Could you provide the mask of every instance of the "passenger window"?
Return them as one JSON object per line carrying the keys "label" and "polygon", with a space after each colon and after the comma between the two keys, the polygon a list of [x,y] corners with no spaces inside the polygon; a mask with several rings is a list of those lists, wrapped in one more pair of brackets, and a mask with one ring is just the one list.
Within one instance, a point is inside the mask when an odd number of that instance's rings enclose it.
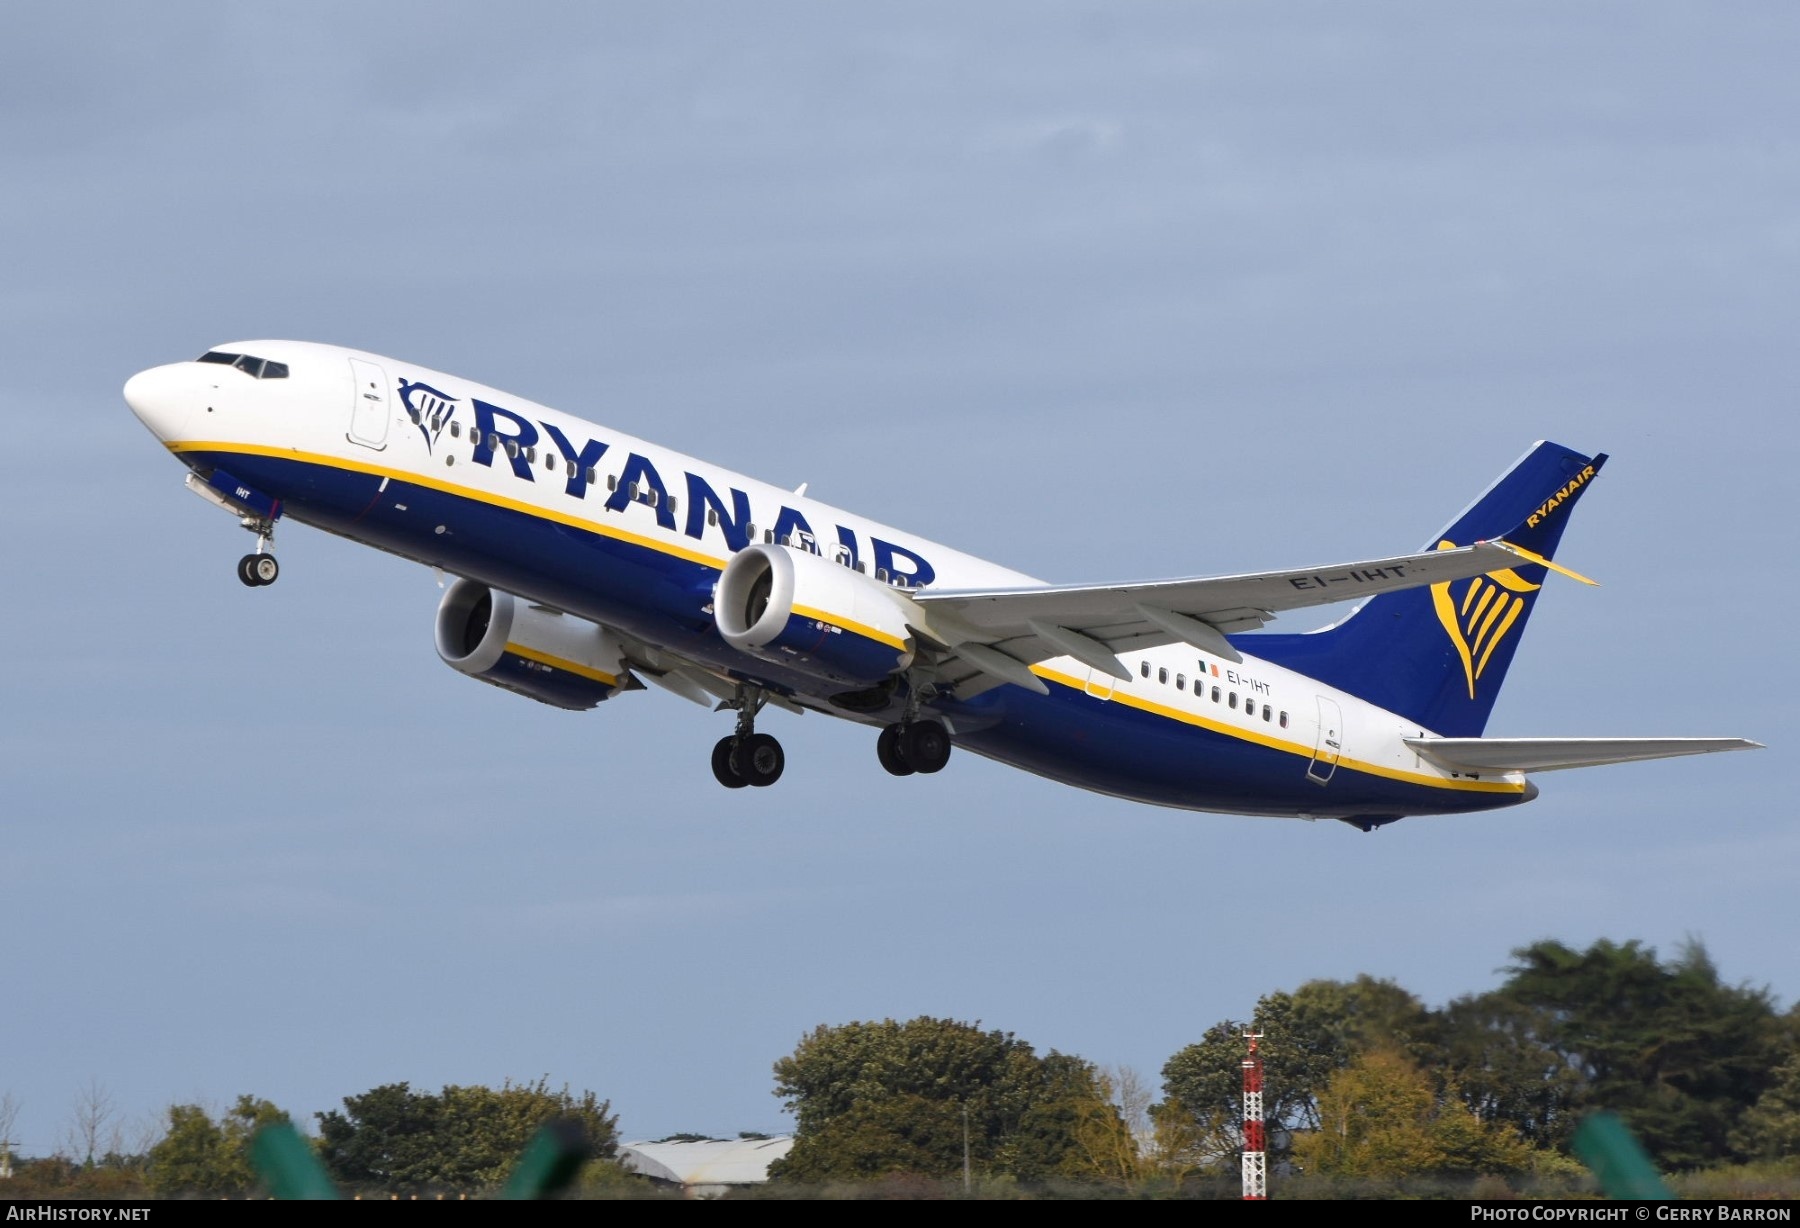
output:
{"label": "passenger window", "polygon": [[566,478],[572,480],[576,478],[577,474],[577,464],[573,461],[566,461]]}
{"label": "passenger window", "polygon": [[889,573],[887,569],[877,567],[875,574],[875,578],[879,581],[885,583],[889,581]]}
{"label": "passenger window", "polygon": [[1287,728],[1289,723],[1288,713],[1284,710],[1279,713],[1279,724],[1281,728]]}
{"label": "passenger window", "polygon": [[617,476],[609,474],[607,478],[607,487],[609,491],[616,491],[617,487]]}
{"label": "passenger window", "polygon": [[1270,705],[1264,704],[1262,708],[1262,719],[1266,722],[1270,721],[1272,717],[1272,709]]}
{"label": "passenger window", "polygon": [[519,448],[516,440],[510,439],[505,441],[505,447],[510,458],[517,458],[519,454]]}
{"label": "passenger window", "polygon": [[1215,703],[1220,702],[1221,696],[1221,689],[1216,685],[1211,688],[1211,701]]}
{"label": "passenger window", "polygon": [[718,512],[716,508],[708,507],[707,520],[708,525],[716,527],[719,523]]}
{"label": "passenger window", "polygon": [[657,506],[659,499],[659,493],[653,487],[645,490],[645,501],[649,506],[653,507]]}
{"label": "passenger window", "polygon": [[639,497],[639,487],[637,482],[628,483],[627,492],[629,500],[636,501]]}
{"label": "passenger window", "polygon": [[673,514],[678,510],[678,497],[674,496],[670,496],[667,501],[669,511]]}
{"label": "passenger window", "polygon": [[442,426],[441,419],[434,417],[430,420],[430,429],[434,434],[442,430]]}
{"label": "passenger window", "polygon": [[1141,663],[1140,670],[1141,676],[1145,678],[1149,677],[1151,668],[1149,663],[1146,661]]}
{"label": "passenger window", "polygon": [[1168,670],[1165,668],[1158,668],[1158,680],[1159,684],[1167,685],[1168,680]]}
{"label": "passenger window", "polygon": [[598,478],[596,469],[592,467],[588,467],[585,471],[585,479],[588,484],[593,484],[597,482]]}
{"label": "passenger window", "polygon": [[[535,446],[525,446],[524,453],[525,458],[529,464],[535,464],[536,458]],[[514,455],[518,455],[515,450]]]}
{"label": "passenger window", "polygon": [[452,421],[450,428],[452,438],[460,438],[460,424]]}
{"label": "passenger window", "polygon": [[1178,691],[1185,691],[1186,675],[1178,673],[1176,676],[1176,686]]}
{"label": "passenger window", "polygon": [[421,423],[421,414],[419,410],[415,409],[408,409],[408,415],[411,421],[415,424]]}
{"label": "passenger window", "polygon": [[1234,691],[1228,695],[1228,708],[1235,710],[1238,704],[1238,694]]}

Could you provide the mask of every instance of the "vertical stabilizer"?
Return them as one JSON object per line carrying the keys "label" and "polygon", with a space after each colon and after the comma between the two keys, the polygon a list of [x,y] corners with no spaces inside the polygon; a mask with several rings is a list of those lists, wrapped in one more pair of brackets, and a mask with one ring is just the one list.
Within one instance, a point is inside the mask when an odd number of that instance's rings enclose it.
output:
{"label": "vertical stabilizer", "polygon": [[[1233,638],[1247,652],[1300,671],[1417,722],[1423,728],[1449,737],[1473,737],[1481,734],[1546,577],[1544,566],[1528,564],[1470,579],[1385,594],[1367,601],[1335,626],[1300,635],[1258,634]],[[1427,549],[1466,546],[1476,541],[1502,539],[1551,560],[1574,506],[1606,459],[1604,454],[1588,456],[1554,443],[1539,442],[1446,528],[1425,544]]]}

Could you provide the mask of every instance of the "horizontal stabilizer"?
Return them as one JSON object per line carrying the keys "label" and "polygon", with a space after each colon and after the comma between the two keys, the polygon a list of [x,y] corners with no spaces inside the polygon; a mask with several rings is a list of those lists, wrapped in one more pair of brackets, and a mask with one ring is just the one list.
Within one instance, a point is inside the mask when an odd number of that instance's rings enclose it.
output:
{"label": "horizontal stabilizer", "polygon": [[1405,743],[1424,758],[1449,771],[1468,773],[1536,772],[1726,751],[1762,748],[1762,743],[1737,738],[1406,738]]}

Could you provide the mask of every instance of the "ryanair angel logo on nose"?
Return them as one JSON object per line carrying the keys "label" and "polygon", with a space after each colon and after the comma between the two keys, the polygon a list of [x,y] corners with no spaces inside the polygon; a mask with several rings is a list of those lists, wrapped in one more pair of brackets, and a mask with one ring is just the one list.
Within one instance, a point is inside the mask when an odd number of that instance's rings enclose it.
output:
{"label": "ryanair angel logo on nose", "polygon": [[[1523,594],[1535,592],[1542,586],[1522,579],[1513,569],[1503,569],[1464,581],[1447,581],[1430,586],[1436,615],[1458,653],[1465,670],[1470,700],[1475,699],[1476,685],[1493,653],[1522,617],[1527,603]],[[1454,542],[1439,541],[1437,550],[1456,549]]]}
{"label": "ryanair angel logo on nose", "polygon": [[399,393],[410,419],[420,430],[430,453],[436,441],[453,416],[457,407],[453,397],[422,382],[413,382],[402,378],[399,383]]}

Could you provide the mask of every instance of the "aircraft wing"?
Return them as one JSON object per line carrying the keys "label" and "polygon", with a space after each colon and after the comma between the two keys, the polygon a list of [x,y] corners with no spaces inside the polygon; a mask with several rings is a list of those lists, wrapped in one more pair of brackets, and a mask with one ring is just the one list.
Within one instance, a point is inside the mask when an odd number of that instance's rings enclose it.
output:
{"label": "aircraft wing", "polygon": [[[911,595],[927,616],[929,625],[915,628],[961,660],[963,677],[986,673],[988,686],[1007,681],[1041,692],[1046,688],[1028,669],[1029,664],[1066,655],[1120,679],[1130,676],[1115,654],[1180,641],[1227,661],[1242,661],[1224,635],[1259,628],[1279,611],[1329,604],[1389,591],[1463,579],[1545,560],[1502,542],[1481,542],[1471,546],[1312,568],[1231,576],[1105,585],[1049,586],[986,590],[929,590]],[[945,677],[957,677],[955,664],[946,660]],[[984,688],[958,684],[965,694]]]}
{"label": "aircraft wing", "polygon": [[1536,772],[1726,751],[1763,748],[1761,743],[1737,738],[1407,738],[1405,743],[1426,759],[1447,770],[1467,773]]}

